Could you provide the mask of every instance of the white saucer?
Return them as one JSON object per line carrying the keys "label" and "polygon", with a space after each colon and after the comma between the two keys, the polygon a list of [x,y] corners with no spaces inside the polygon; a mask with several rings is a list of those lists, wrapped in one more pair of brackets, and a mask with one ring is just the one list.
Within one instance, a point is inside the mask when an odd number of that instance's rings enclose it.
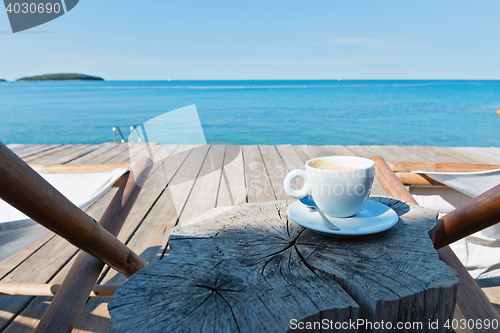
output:
{"label": "white saucer", "polygon": [[399,218],[396,212],[387,206],[375,201],[368,199],[363,207],[355,216],[347,218],[338,218],[327,216],[331,222],[340,228],[339,232],[328,228],[318,212],[314,209],[310,209],[299,201],[295,202],[288,207],[287,212],[289,218],[298,224],[306,228],[325,235],[337,237],[359,237],[365,235],[381,232],[391,228],[398,222]]}

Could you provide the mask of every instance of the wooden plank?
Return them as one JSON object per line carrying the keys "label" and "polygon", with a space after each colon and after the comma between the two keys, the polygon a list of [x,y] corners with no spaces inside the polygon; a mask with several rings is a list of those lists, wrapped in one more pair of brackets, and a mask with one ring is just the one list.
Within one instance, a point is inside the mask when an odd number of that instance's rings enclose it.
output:
{"label": "wooden plank", "polygon": [[341,156],[356,156],[354,153],[344,146],[338,145],[329,145],[327,146],[334,155]]}
{"label": "wooden plank", "polygon": [[43,158],[52,154],[57,154],[54,156],[60,156],[60,152],[65,150],[72,149],[73,149],[73,145],[69,145],[65,144],[66,145],[61,145],[52,149],[39,152],[22,159],[27,163],[39,163],[36,161],[44,159]]}
{"label": "wooden plank", "polygon": [[290,197],[284,192],[283,182],[288,170],[282,159],[275,146],[269,145],[259,145],[259,149],[270,181],[276,198],[280,200],[288,199]]}
{"label": "wooden plank", "polygon": [[[178,218],[175,207],[169,191],[165,191],[152,208],[150,212],[130,241],[127,245],[140,254],[142,258],[150,264],[159,260],[164,252],[167,241],[171,231],[174,227]],[[76,323],[73,332],[108,332],[110,318],[107,306],[111,298],[92,298],[87,302],[82,315]],[[113,285],[123,283],[125,280],[123,276],[112,270],[106,274],[100,283],[105,285],[109,284]]]}
{"label": "wooden plank", "polygon": [[222,173],[222,169],[226,147],[225,145],[211,145],[199,173],[196,177],[193,187],[186,202],[179,220],[180,224],[200,215],[205,212],[215,207]]}
{"label": "wooden plank", "polygon": [[366,150],[365,146],[355,145],[349,145],[345,147],[352,152],[357,156],[363,157],[366,158],[370,158],[374,156],[373,153]]}
{"label": "wooden plank", "polygon": [[407,202],[417,204],[416,200],[412,196],[405,187],[398,179],[390,168],[383,159],[379,156],[375,156],[372,158],[376,164],[375,172],[376,170],[376,176],[381,183],[384,188],[387,192],[391,196]]}
{"label": "wooden plank", "polygon": [[466,154],[457,154],[457,152],[452,150],[445,147],[426,146],[422,147],[418,147],[424,150],[426,154],[430,152],[434,153],[437,156],[441,159],[447,159],[451,162],[452,160],[457,162],[458,163],[474,163],[474,160],[471,159],[466,156]]}
{"label": "wooden plank", "polygon": [[105,144],[101,144],[98,148],[92,151],[87,154],[68,162],[67,164],[73,165],[90,164],[90,162],[94,163],[95,164],[101,164],[96,161],[96,157],[98,157],[102,155],[106,156],[110,151],[118,147],[119,145],[120,144],[110,143],[106,143]]}
{"label": "wooden plank", "polygon": [[35,160],[31,160],[31,157],[26,159],[29,163],[44,164],[64,164],[80,156],[82,156],[91,151],[97,149],[97,146],[93,145],[85,145],[75,144],[56,152],[57,148],[50,150],[51,154],[45,155],[43,157],[39,157]]}
{"label": "wooden plank", "polygon": [[[25,260],[21,262],[18,266],[1,279],[1,283],[48,283],[52,281],[56,273],[61,270],[76,253],[78,249],[60,237],[56,236],[51,238],[33,254]],[[5,327],[21,311],[32,301],[33,297],[23,296],[2,296],[0,299],[0,330],[4,329]],[[105,209],[111,200],[116,190],[112,189],[86,210],[86,212],[98,220],[103,213]],[[62,278],[60,281],[54,281],[54,283],[62,282]]]}
{"label": "wooden plank", "polygon": [[[88,254],[80,251],[75,260],[57,293],[37,326],[36,332],[56,332],[65,333],[72,329],[73,325],[80,315],[91,292],[101,272],[104,267],[104,263]],[[99,222],[102,227],[116,237],[142,189],[145,182],[153,165],[152,159],[143,156],[134,162],[127,177],[126,181],[120,187]],[[147,262],[143,261],[145,267]]]}
{"label": "wooden plank", "polygon": [[[127,242],[134,233],[142,221],[158,198],[166,184],[166,179],[170,180],[175,174],[189,152],[182,149],[175,150],[176,146],[168,146],[162,151],[157,153],[159,157],[173,155],[161,162],[166,164],[165,168],[161,168],[157,167],[152,173],[124,225],[117,238],[123,242]],[[35,327],[45,310],[48,303],[52,298],[36,297],[29,305],[15,320],[9,327],[14,333],[26,328],[26,332],[31,331],[29,327]],[[51,282],[58,283],[62,282],[68,272],[71,262],[62,268],[52,280]],[[146,239],[142,239],[144,245],[149,246],[150,242]],[[189,150],[192,146],[188,146],[183,149]],[[110,271],[108,266],[104,271]],[[91,321],[94,317],[86,319]],[[106,208],[102,206],[102,211]],[[163,221],[160,217],[159,221]],[[173,154],[174,150],[177,153]],[[141,253],[141,250],[136,253]]]}
{"label": "wooden plank", "polygon": [[405,160],[403,158],[408,156],[404,150],[403,151],[398,149],[394,148],[394,146],[380,146],[376,145],[378,146],[369,146],[369,150],[375,153],[376,151],[377,155],[381,156],[388,162],[392,162],[392,161],[396,162]]}
{"label": "wooden plank", "polygon": [[[54,275],[63,270],[69,259],[73,257],[77,252],[76,248],[61,238],[51,233],[23,250],[4,260],[0,266],[0,277],[2,282],[9,282],[48,283],[54,279]],[[30,316],[24,316],[16,317],[19,312],[29,304],[34,299],[31,297],[6,297],[0,297],[0,330],[13,319],[15,318],[17,323],[14,327],[24,327],[29,329],[33,326],[24,326],[22,322],[27,320]],[[112,189],[94,203],[85,209],[86,212],[98,220],[106,208],[117,189]],[[46,308],[46,298],[35,298],[33,303],[35,308],[42,308],[40,316],[35,318],[40,318]],[[59,280],[55,279],[54,282],[61,282],[64,276],[60,276]],[[54,249],[60,249],[60,251],[56,250],[53,256]],[[18,329],[13,329],[14,333]],[[19,326],[17,321],[21,322]],[[88,161],[92,163],[96,161]]]}
{"label": "wooden plank", "polygon": [[19,151],[18,150],[14,150],[14,151],[19,157],[23,158],[23,159],[42,152],[46,152],[50,150],[58,147],[62,145],[60,144],[55,144],[51,145],[28,145],[23,149]]}
{"label": "wooden plank", "polygon": [[84,251],[112,266],[126,276],[130,276],[147,264],[102,227],[95,224],[93,219],[70,201],[4,145],[0,142],[0,157],[3,161],[0,165],[0,197],[9,204],[18,209],[35,221],[56,233]]}
{"label": "wooden plank", "polygon": [[477,161],[482,164],[496,164],[500,163],[500,156],[495,153],[495,151],[490,148],[485,149],[474,147],[456,147],[452,149],[456,151],[460,154],[466,153]]}
{"label": "wooden plank", "polygon": [[[439,258],[456,271],[460,280],[459,289],[457,295],[457,303],[465,318],[474,322],[475,323],[479,321],[484,323],[486,319],[492,321],[494,320],[500,323],[500,316],[476,283],[460,262],[452,250],[447,246],[446,246],[438,250]],[[491,328],[487,329],[478,327],[478,325],[473,327],[476,333],[491,333],[498,332],[498,328]]]}
{"label": "wooden plank", "polygon": [[428,155],[421,154],[420,156],[421,151],[411,146],[391,146],[392,149],[399,155],[401,159],[395,162],[431,162],[431,160]]}
{"label": "wooden plank", "polygon": [[312,153],[312,152],[308,147],[307,145],[296,145],[292,147],[294,148],[296,152],[304,162],[314,158],[317,157],[316,155]]}
{"label": "wooden plank", "polygon": [[[120,143],[116,148],[112,149],[104,154],[98,156],[94,159],[92,164],[112,164],[123,163],[124,159],[123,155],[124,156],[128,156],[128,145],[123,143]],[[117,161],[119,162],[114,162]]]}
{"label": "wooden plank", "polygon": [[305,162],[298,154],[293,148],[291,145],[276,145],[276,148],[286,166],[288,172],[292,171],[296,169],[305,169]]}
{"label": "wooden plank", "polygon": [[[422,161],[429,162],[433,162],[452,163],[457,161],[453,158],[449,158],[445,156],[440,156],[434,152],[426,149],[425,147],[409,146],[405,146],[405,150],[409,152],[415,156],[415,158],[419,158],[421,162]],[[404,162],[402,161],[397,161],[400,162]]]}
{"label": "wooden plank", "polygon": [[[441,260],[445,261],[449,265],[458,273],[460,284],[459,290],[457,296],[457,301],[461,310],[465,313],[465,317],[474,321],[478,319],[482,320],[487,319],[493,319],[500,320],[500,318],[472,278],[468,273],[449,247],[445,246],[438,251]],[[375,158],[377,165],[377,172],[383,172],[382,179],[385,186],[391,194],[408,201],[416,203],[405,188],[394,176],[391,170],[381,158]],[[434,230],[440,229],[439,225],[443,220],[439,220],[437,225],[430,234],[434,241]],[[493,332],[496,330],[475,330],[481,332]],[[439,247],[439,243],[434,245]]]}
{"label": "wooden plank", "polygon": [[81,149],[73,151],[68,153],[63,157],[57,160],[52,160],[51,159],[50,164],[65,164],[70,162],[78,158],[86,155],[95,150],[100,146],[98,145],[90,145],[86,146],[81,148]]}
{"label": "wooden plank", "polygon": [[[373,236],[371,240],[342,242],[330,237],[321,237],[289,222],[285,213],[291,201],[277,201],[252,205],[242,205],[222,215],[176,229],[170,240],[172,250],[168,257],[139,272],[118,289],[109,306],[112,315],[111,331],[164,332],[207,331],[220,332],[284,332],[290,329],[290,318],[307,318],[312,321],[324,318],[337,322],[356,320],[358,315],[372,322],[409,322],[451,319],[458,280],[453,270],[440,261],[428,238],[427,231],[435,222],[433,211],[416,206],[409,207],[397,200],[386,198],[381,201],[395,210],[403,221],[385,233],[385,237]],[[215,290],[220,295],[209,297]]]}
{"label": "wooden plank", "polygon": [[275,200],[275,195],[261,156],[260,152],[257,146],[244,145],[242,147],[245,169],[246,183],[248,191],[248,202],[261,202]]}
{"label": "wooden plank", "polygon": [[[138,253],[140,253],[141,257],[149,263],[155,262],[161,258],[166,248],[167,241],[171,231],[177,222],[179,217],[176,201],[181,202],[186,202],[194,182],[194,180],[186,181],[197,175],[202,165],[203,160],[200,158],[206,148],[206,145],[200,149],[192,151],[190,149],[186,150],[184,156],[189,155],[182,166],[177,173],[173,172],[167,177],[171,178],[171,184],[175,184],[174,187],[183,187],[184,189],[179,189],[175,191],[174,196],[170,190],[164,191],[149,213],[145,218],[141,225],[127,244],[131,248]],[[106,331],[109,324],[109,314],[107,310],[107,306],[108,298],[101,298],[97,299],[91,299],[84,310],[84,314],[80,319],[75,326],[75,332],[102,331]],[[126,279],[112,270],[102,278],[101,284],[120,284]],[[195,164],[199,165],[197,172]],[[175,168],[169,167],[168,170],[172,170]],[[178,158],[180,154],[175,154]]]}
{"label": "wooden plank", "polygon": [[[466,323],[467,321],[467,319],[458,305],[458,303],[455,307],[455,309],[453,319],[456,320],[457,323],[461,323],[461,320],[465,320]],[[476,332],[472,329],[464,328],[466,329],[460,329],[460,328],[454,330],[454,333],[474,333]]]}
{"label": "wooden plank", "polygon": [[[120,144],[120,145],[118,149],[118,153],[113,154],[113,155],[108,157],[103,163],[109,164],[124,163],[130,163],[130,152],[129,145],[125,143]],[[142,144],[141,147],[143,147]]]}
{"label": "wooden plank", "polygon": [[225,154],[221,180],[219,188],[217,202],[216,206],[219,207],[237,205],[246,202],[247,198],[244,169],[243,154],[240,146],[234,145],[227,145]]}

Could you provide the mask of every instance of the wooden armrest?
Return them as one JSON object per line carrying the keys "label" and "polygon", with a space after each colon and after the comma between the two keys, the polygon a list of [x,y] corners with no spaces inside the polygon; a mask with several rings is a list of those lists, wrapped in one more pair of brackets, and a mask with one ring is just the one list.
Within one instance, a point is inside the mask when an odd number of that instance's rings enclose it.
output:
{"label": "wooden armrest", "polygon": [[440,248],[500,222],[500,185],[498,185],[444,216],[438,222],[436,226],[430,233],[433,240],[435,248]]}
{"label": "wooden armrest", "polygon": [[402,172],[423,171],[446,172],[473,172],[500,169],[500,165],[475,164],[455,163],[438,163],[416,162],[398,162],[394,163],[387,163],[390,168],[396,173]]}
{"label": "wooden armrest", "polygon": [[64,238],[77,247],[103,261],[124,275],[128,277],[147,265],[144,261],[109,232],[97,223],[88,215],[72,203],[8,148],[0,141],[0,198],[24,213],[37,222]]}
{"label": "wooden armrest", "polygon": [[[89,296],[104,266],[103,262],[84,252],[80,252],[58,291],[37,327],[35,332],[58,332],[65,333],[71,330],[75,322],[82,311]],[[146,157],[141,157],[134,164],[128,176],[127,182],[122,185],[117,192],[101,218],[100,225],[107,230],[114,236],[117,236],[141,190],[153,165],[152,161]]]}

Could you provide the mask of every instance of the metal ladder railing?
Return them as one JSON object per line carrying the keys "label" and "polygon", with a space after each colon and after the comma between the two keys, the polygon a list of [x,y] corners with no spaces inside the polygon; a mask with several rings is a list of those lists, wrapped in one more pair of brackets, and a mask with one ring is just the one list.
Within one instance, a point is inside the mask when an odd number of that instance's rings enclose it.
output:
{"label": "metal ladder railing", "polygon": [[[142,138],[139,130],[136,128],[141,127],[141,125],[133,125],[131,126],[130,127],[130,134],[129,139],[130,137],[129,143],[133,143],[134,141],[134,130],[137,134],[138,138],[137,137],[137,142],[142,142],[146,141]],[[115,143],[117,142],[116,135],[117,130],[120,136],[121,137],[120,142],[125,142],[125,138],[121,129],[120,126],[115,126],[112,128],[113,134],[113,142]]]}

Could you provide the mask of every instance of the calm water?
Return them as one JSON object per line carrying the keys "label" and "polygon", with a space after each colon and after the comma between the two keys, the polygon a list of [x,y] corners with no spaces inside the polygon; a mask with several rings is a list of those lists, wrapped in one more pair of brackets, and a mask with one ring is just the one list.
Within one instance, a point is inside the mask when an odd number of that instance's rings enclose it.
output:
{"label": "calm water", "polygon": [[127,127],[141,123],[166,112],[195,103],[208,142],[230,142],[238,144],[373,144],[463,146],[500,146],[500,117],[494,113],[500,106],[500,81],[169,81],[109,81],[105,82],[53,82],[0,84],[0,140],[5,143],[99,143],[112,141],[112,127],[116,125]]}

